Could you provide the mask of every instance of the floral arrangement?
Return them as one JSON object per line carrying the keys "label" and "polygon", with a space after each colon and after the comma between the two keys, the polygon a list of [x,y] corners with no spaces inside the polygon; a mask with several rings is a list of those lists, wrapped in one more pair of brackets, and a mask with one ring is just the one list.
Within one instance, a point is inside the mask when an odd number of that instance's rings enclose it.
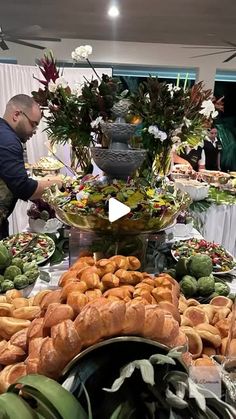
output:
{"label": "floral arrangement", "polygon": [[145,82],[140,84],[138,92],[131,95],[132,104],[132,108],[135,114],[140,116],[142,120],[141,138],[142,138],[141,146],[147,149],[149,161],[159,172],[161,167],[165,173],[168,169],[170,152],[174,145],[177,152],[183,151],[187,147],[188,149],[197,148],[202,142],[206,134],[207,127],[211,126],[213,119],[219,114],[217,109],[222,110],[222,99],[217,101],[212,95],[211,90],[204,90],[202,82],[195,84],[191,87],[187,87],[187,76],[183,86],[179,86],[179,79],[176,85],[163,82],[159,82],[158,78],[149,77]]}
{"label": "floral arrangement", "polygon": [[156,78],[149,77],[146,82],[140,84],[137,92],[131,94],[126,91],[122,92],[122,85],[119,79],[112,78],[104,74],[100,78],[89,59],[93,48],[89,45],[77,47],[71,54],[75,63],[85,59],[93,70],[96,78],[89,81],[85,79],[84,84],[70,88],[57,67],[56,62],[51,52],[47,53],[39,63],[39,68],[45,80],[38,80],[43,84],[44,88],[32,93],[37,102],[49,111],[45,114],[47,126],[46,130],[52,142],[65,143],[71,141],[72,150],[77,155],[79,164],[83,173],[90,172],[90,155],[89,148],[91,144],[99,143],[104,146],[104,136],[101,129],[101,122],[112,119],[112,108],[115,103],[128,94],[128,98],[130,102],[130,115],[135,117],[139,124],[141,120],[141,140],[138,147],[147,149],[147,166],[150,173],[150,167],[159,172],[161,168],[165,174],[168,170],[171,150],[174,144],[177,151],[183,151],[185,147],[196,148],[201,144],[206,134],[206,128],[210,126],[213,120],[218,115],[218,109],[222,110],[222,100],[217,101],[212,97],[211,90],[204,90],[202,82],[196,84],[192,87],[187,87],[187,77],[182,88],[178,79],[176,85],[161,82]]}
{"label": "floral arrangement", "polygon": [[33,96],[43,109],[47,111],[44,116],[47,126],[46,131],[52,143],[59,143],[64,144],[70,141],[72,150],[77,157],[79,166],[84,173],[89,172],[90,166],[90,158],[89,147],[91,143],[102,143],[102,133],[100,127],[100,122],[111,118],[111,110],[114,102],[118,100],[120,91],[120,83],[118,79],[112,78],[104,74],[100,78],[88,59],[88,55],[92,52],[92,47],[88,46],[81,46],[72,53],[72,56],[75,61],[86,59],[92,67],[97,78],[90,81],[86,80],[83,85],[76,85],[71,89],[57,67],[56,62],[51,52],[45,54],[38,64],[44,79],[39,81],[44,86],[37,91],[32,92]]}

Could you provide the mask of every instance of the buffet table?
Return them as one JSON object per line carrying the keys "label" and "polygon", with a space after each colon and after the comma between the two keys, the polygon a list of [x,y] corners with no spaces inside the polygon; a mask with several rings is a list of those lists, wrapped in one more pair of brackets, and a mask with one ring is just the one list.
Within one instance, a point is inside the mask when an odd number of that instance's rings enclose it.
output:
{"label": "buffet table", "polygon": [[201,233],[204,238],[209,241],[213,241],[222,245],[234,256],[236,256],[236,205],[220,205],[212,204],[209,208],[204,211],[197,210],[195,209],[192,213],[196,225],[198,229]]}

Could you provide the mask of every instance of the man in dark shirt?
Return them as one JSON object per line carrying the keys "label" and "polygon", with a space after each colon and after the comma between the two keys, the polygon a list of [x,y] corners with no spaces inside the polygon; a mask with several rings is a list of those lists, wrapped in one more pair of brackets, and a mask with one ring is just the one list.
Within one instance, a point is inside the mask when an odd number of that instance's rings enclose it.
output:
{"label": "man in dark shirt", "polygon": [[0,240],[8,235],[8,221],[7,219],[12,212],[18,199],[26,200],[40,198],[46,187],[50,186],[55,183],[61,188],[62,182],[59,177],[48,177],[38,181],[28,177],[24,164],[23,155],[23,148],[22,144],[29,140],[35,132],[41,119],[42,114],[39,106],[32,97],[23,94],[19,94],[10,99],[6,106],[6,109],[3,118],[0,118]]}
{"label": "man in dark shirt", "polygon": [[215,128],[211,128],[208,133],[208,135],[204,141],[205,162],[205,168],[208,170],[213,170],[218,171],[216,170],[221,170],[220,163],[220,153],[222,149],[222,147],[220,141],[217,137],[217,129]]}

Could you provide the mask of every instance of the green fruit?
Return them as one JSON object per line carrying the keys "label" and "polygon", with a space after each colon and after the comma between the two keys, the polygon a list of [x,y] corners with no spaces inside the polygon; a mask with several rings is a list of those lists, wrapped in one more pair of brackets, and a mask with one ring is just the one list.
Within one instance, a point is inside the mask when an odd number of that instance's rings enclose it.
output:
{"label": "green fruit", "polygon": [[11,265],[16,266],[18,266],[21,270],[22,272],[23,270],[23,264],[24,264],[23,260],[19,257],[16,257],[12,259]]}
{"label": "green fruit", "polygon": [[16,289],[20,289],[24,288],[29,285],[29,281],[27,277],[25,275],[19,274],[21,275],[17,275],[14,279],[14,286]]}
{"label": "green fruit", "polygon": [[10,253],[6,247],[1,243],[0,244],[0,269],[4,269],[11,264],[12,257]]}
{"label": "green fruit", "polygon": [[189,274],[197,278],[206,277],[210,277],[208,276],[212,273],[213,267],[211,258],[207,255],[203,254],[197,254],[192,256],[191,256],[188,261],[187,267],[188,267]]}
{"label": "green fruit", "polygon": [[228,284],[219,282],[215,282],[215,292],[217,295],[228,296],[228,295],[230,291],[230,286],[229,288]]}
{"label": "green fruit", "polygon": [[9,280],[13,281],[16,276],[21,274],[21,269],[17,266],[10,265],[10,266],[5,269],[4,274],[4,278],[5,280]]}
{"label": "green fruit", "polygon": [[14,285],[13,281],[9,280],[4,280],[1,284],[1,292],[5,292],[11,289],[14,289]]}

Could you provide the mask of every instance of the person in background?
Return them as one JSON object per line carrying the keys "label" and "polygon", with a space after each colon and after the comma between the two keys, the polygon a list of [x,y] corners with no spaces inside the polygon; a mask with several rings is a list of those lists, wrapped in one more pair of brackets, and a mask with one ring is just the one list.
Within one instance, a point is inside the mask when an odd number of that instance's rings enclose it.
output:
{"label": "person in background", "polygon": [[62,181],[59,176],[47,177],[40,180],[36,180],[29,178],[24,164],[23,153],[23,144],[27,142],[35,133],[42,116],[41,110],[39,106],[32,97],[24,94],[18,94],[10,99],[6,106],[5,112],[3,118],[0,118],[0,239],[9,236],[7,219],[12,212],[18,199],[26,201],[40,198],[46,187],[57,184],[60,189],[62,186]]}
{"label": "person in background", "polygon": [[217,171],[218,170],[220,171],[221,169],[220,156],[222,148],[220,140],[217,137],[217,128],[214,127],[209,130],[208,129],[208,134],[204,141],[204,145],[205,161],[205,168],[208,170],[213,170]]}
{"label": "person in background", "polygon": [[205,169],[205,153],[202,147],[199,146],[197,149],[187,149],[185,153],[183,152],[179,154],[177,154],[175,150],[172,150],[172,160],[173,164],[184,164],[189,166],[189,168],[197,172],[202,169]]}

